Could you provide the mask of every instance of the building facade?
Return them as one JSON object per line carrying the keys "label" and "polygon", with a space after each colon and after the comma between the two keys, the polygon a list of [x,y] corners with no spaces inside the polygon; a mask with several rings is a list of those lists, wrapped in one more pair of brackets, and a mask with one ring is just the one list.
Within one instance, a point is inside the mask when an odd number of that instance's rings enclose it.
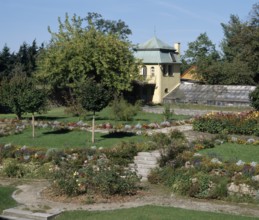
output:
{"label": "building facade", "polygon": [[177,87],[180,85],[180,60],[179,56],[180,52],[180,44],[176,43],[173,47],[163,42],[156,37],[154,37],[142,44],[140,44],[134,49],[136,58],[141,60],[143,65],[140,69],[140,74],[144,77],[144,82],[139,86],[142,99],[147,102],[151,102],[155,104],[162,103],[164,98]]}

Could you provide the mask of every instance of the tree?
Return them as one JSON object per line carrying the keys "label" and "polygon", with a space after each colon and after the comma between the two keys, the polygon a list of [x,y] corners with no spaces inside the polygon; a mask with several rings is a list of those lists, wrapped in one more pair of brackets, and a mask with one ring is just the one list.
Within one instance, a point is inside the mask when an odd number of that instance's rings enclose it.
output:
{"label": "tree", "polygon": [[257,26],[258,28],[259,24],[259,3],[255,3],[252,8],[252,9],[249,14],[249,24],[253,26]]}
{"label": "tree", "polygon": [[212,42],[208,37],[206,33],[203,33],[199,35],[195,41],[188,43],[188,48],[185,52],[184,56],[182,58],[182,62],[184,63],[185,69],[181,70],[183,71],[189,68],[190,66],[195,65],[198,67],[198,75],[202,75],[202,70],[203,72],[206,65],[210,65],[215,62],[219,59],[219,54],[216,49],[215,45]]}
{"label": "tree", "polygon": [[197,66],[197,74],[205,83],[210,84],[244,85],[253,85],[259,83],[259,45],[258,41],[259,37],[259,27],[258,23],[259,17],[259,5],[258,3],[253,6],[253,8],[250,13],[249,21],[242,22],[237,15],[230,15],[230,21],[225,24],[221,24],[224,32],[224,38],[221,43],[222,53],[223,51],[221,58],[215,48],[215,47],[205,34],[201,34],[196,41],[189,43],[189,47],[184,56],[183,65],[186,68],[194,64]]}
{"label": "tree", "polygon": [[47,102],[45,90],[39,89],[34,85],[32,83],[34,82],[30,82],[31,86],[28,90],[23,100],[23,108],[24,112],[33,114],[32,115],[32,136],[34,139],[35,135],[35,119],[34,114],[37,112],[41,112],[39,111],[43,110],[46,105],[46,100]]}
{"label": "tree", "polygon": [[22,70],[22,66],[16,66],[16,72],[13,77],[9,80],[10,79],[5,79],[1,82],[0,87],[0,96],[3,103],[9,107],[12,111],[12,112],[16,114],[18,119],[21,119],[22,113],[32,113],[32,136],[35,137],[34,120],[34,113],[42,110],[46,103],[46,94],[42,89],[38,89],[33,79],[26,76],[26,75]]}
{"label": "tree", "polygon": [[20,47],[18,52],[16,55],[16,62],[21,64],[23,66],[23,70],[26,74],[28,76],[32,76],[34,71],[36,70],[36,58],[39,50],[35,39],[32,43],[32,45],[28,45],[28,44],[24,42]]}
{"label": "tree", "polygon": [[128,35],[130,35],[133,33],[132,32],[126,24],[121,20],[116,21],[112,20],[107,20],[103,19],[101,15],[97,13],[93,13],[89,12],[85,19],[86,21],[87,19],[88,25],[87,27],[89,31],[93,26],[97,31],[98,31],[108,35],[111,34],[117,35],[120,39],[124,40],[128,39]]}
{"label": "tree", "polygon": [[[237,17],[239,16],[231,15],[228,24],[221,24],[223,28],[224,34],[224,38],[221,44],[222,49],[224,54],[223,59],[229,63],[236,63],[245,64],[246,69],[243,68],[243,72],[251,73],[251,79],[252,79],[250,84],[254,84],[259,82],[259,62],[258,64],[259,56],[259,45],[258,41],[259,37],[259,29],[258,22],[256,26],[256,17],[251,17],[251,21],[243,22]],[[230,69],[229,75],[233,76],[237,73]]]}
{"label": "tree", "polygon": [[[71,98],[72,97],[77,85],[92,77],[98,83],[102,84],[115,92],[120,92],[124,90],[130,90],[131,86],[131,81],[138,77],[138,65],[135,61],[130,43],[121,39],[125,35],[121,35],[120,29],[111,31],[107,31],[106,24],[112,24],[102,19],[101,22],[94,16],[95,20],[91,20],[89,16],[83,19],[75,15],[70,19],[67,14],[64,23],[59,18],[59,31],[56,33],[50,32],[52,36],[51,42],[38,59],[38,78],[50,86],[53,91],[58,89],[67,90]],[[84,27],[84,20],[88,22]]]}
{"label": "tree", "polygon": [[81,87],[80,95],[79,96],[80,102],[82,106],[85,110],[93,112],[92,127],[92,143],[94,143],[94,138],[95,118],[95,113],[100,111],[107,106],[112,96],[109,90],[103,85],[99,83],[96,83],[94,80],[90,79],[88,81],[84,83]]}
{"label": "tree", "polygon": [[249,98],[251,103],[251,106],[257,110],[258,112],[259,108],[259,86],[257,86],[256,89],[249,94]]}
{"label": "tree", "polygon": [[10,76],[10,72],[11,72],[14,66],[14,54],[11,54],[10,49],[7,45],[5,45],[0,53],[0,81],[5,77],[6,77]]}
{"label": "tree", "polygon": [[208,84],[215,85],[251,85],[254,83],[253,78],[253,74],[252,72],[247,70],[247,63],[238,60],[234,60],[231,62],[221,60],[213,63],[209,63],[203,62],[198,67],[199,72],[199,76],[201,76],[203,81]]}

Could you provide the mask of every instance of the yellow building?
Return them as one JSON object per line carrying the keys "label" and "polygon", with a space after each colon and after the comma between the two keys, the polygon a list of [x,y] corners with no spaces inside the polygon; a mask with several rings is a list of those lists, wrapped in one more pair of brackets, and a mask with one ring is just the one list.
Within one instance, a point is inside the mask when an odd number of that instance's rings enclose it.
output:
{"label": "yellow building", "polygon": [[135,49],[135,57],[141,60],[143,64],[141,68],[140,73],[146,81],[142,86],[141,93],[141,97],[144,101],[149,102],[156,104],[162,103],[164,98],[180,84],[180,61],[179,57],[180,49],[180,44],[176,43],[173,47],[163,42],[156,37],[154,37],[142,44],[139,44]]}

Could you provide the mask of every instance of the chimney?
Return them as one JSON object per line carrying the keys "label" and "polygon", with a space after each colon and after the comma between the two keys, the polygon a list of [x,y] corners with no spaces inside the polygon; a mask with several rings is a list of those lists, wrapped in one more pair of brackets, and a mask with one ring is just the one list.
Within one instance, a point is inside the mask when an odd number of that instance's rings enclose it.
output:
{"label": "chimney", "polygon": [[178,42],[174,44],[174,48],[176,49],[176,53],[178,54],[178,57],[180,57],[180,42]]}

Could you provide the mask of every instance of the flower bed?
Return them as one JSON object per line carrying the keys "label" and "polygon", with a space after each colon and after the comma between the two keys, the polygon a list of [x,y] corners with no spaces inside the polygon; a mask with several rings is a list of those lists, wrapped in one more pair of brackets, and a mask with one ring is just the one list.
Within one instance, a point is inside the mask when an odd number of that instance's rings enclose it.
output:
{"label": "flower bed", "polygon": [[[113,124],[106,122],[108,123],[97,124],[96,127],[98,129],[114,131],[127,131],[136,132],[140,130],[153,129],[157,129],[174,126],[178,126],[192,123],[192,121],[190,120],[185,120],[181,121],[176,121],[172,122],[166,121],[159,123],[142,124],[138,123],[134,125],[126,124],[117,124],[113,125]],[[91,128],[89,124],[85,123],[82,121],[74,122],[70,122],[66,123],[57,121],[35,121],[35,127],[38,128],[50,128],[54,130],[68,129],[69,130],[86,130]],[[3,136],[11,135],[20,133],[31,125],[31,121],[27,120],[5,119],[1,119],[0,122],[2,125],[0,128],[0,137]]]}
{"label": "flower bed", "polygon": [[248,135],[254,135],[259,136],[259,112],[257,111],[248,111],[250,112],[236,113],[212,113],[202,116],[198,117],[197,116],[193,122],[193,126],[194,130],[199,131],[213,133],[233,134]]}

